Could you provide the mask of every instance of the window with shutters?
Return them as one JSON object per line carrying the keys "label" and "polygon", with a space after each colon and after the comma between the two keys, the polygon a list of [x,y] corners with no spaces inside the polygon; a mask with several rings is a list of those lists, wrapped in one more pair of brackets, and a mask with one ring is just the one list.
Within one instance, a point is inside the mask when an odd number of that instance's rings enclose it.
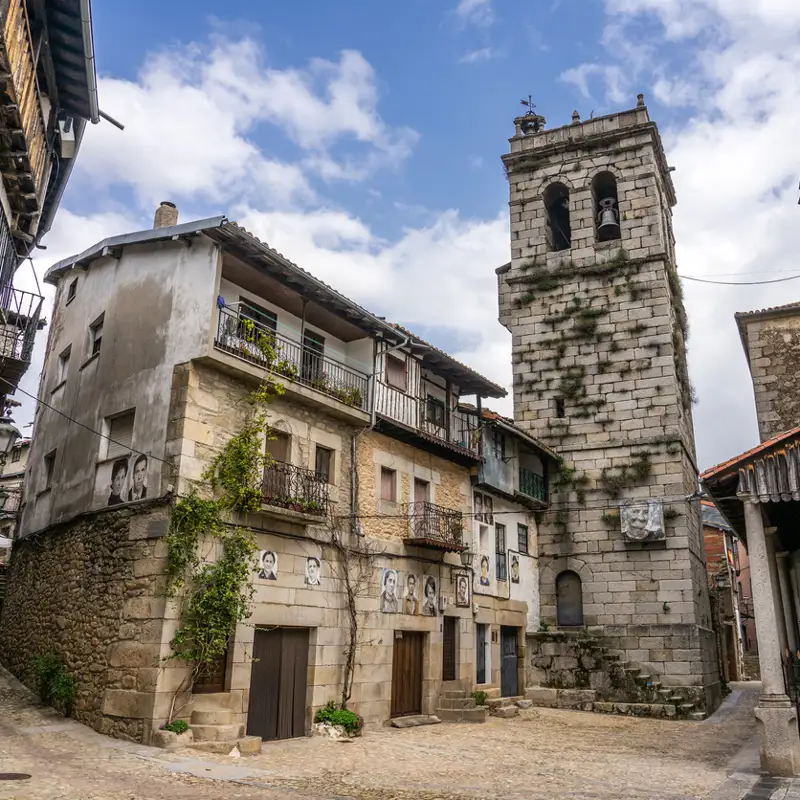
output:
{"label": "window with shutters", "polygon": [[495,545],[496,576],[497,580],[505,581],[507,577],[507,563],[506,540],[506,526],[497,522],[495,526]]}
{"label": "window with shutters", "polygon": [[432,396],[428,395],[426,405],[426,421],[437,427],[441,428],[445,427],[445,404],[440,400]]}
{"label": "window with shutters", "polygon": [[396,502],[397,497],[396,488],[396,471],[385,467],[381,467],[381,500],[391,502]]}
{"label": "window with shutters", "polygon": [[528,526],[522,524],[518,524],[518,549],[520,553],[527,554],[529,553],[529,531]]}
{"label": "window with shutters", "polygon": [[91,358],[99,354],[101,347],[103,334],[104,318],[104,314],[102,314],[90,325],[89,332],[89,338],[88,357]]}
{"label": "window with shutters", "polygon": [[405,360],[387,354],[386,359],[385,378],[388,385],[400,390],[404,392],[407,391],[407,364]]}
{"label": "window with shutters", "polygon": [[132,446],[135,415],[135,409],[107,419],[107,429],[108,433],[106,458],[109,459],[118,457],[129,453]]}
{"label": "window with shutters", "polygon": [[43,489],[46,490],[51,488],[53,481],[54,470],[56,454],[56,450],[54,450],[44,456],[44,484]]}
{"label": "window with shutters", "polygon": [[59,355],[58,359],[56,379],[56,388],[66,381],[68,374],[69,363],[71,354],[71,344]]}
{"label": "window with shutters", "polygon": [[68,285],[66,304],[68,304],[76,297],[78,278],[76,278]]}
{"label": "window with shutters", "polygon": [[328,483],[333,483],[333,467],[334,451],[316,444],[315,461],[315,470],[318,476],[323,479]]}

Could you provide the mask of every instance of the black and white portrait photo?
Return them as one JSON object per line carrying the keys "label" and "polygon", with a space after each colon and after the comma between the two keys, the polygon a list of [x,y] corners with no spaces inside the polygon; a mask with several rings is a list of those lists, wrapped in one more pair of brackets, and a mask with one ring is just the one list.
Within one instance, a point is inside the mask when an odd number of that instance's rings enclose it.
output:
{"label": "black and white portrait photo", "polygon": [[315,586],[320,585],[321,566],[321,562],[319,558],[311,556],[306,559],[305,578],[306,585]]}
{"label": "black and white portrait photo", "polygon": [[621,531],[625,540],[638,542],[661,540],[665,538],[663,504],[658,500],[647,500],[643,501],[631,501],[620,505]]}
{"label": "black and white portrait photo", "polygon": [[469,577],[465,572],[457,574],[455,579],[456,583],[455,605],[458,607],[469,607],[470,603],[470,594]]}
{"label": "black and white portrait photo", "polygon": [[422,607],[422,614],[426,616],[436,616],[437,612],[437,588],[436,579],[432,576],[425,576],[424,581],[424,601]]}
{"label": "black and white portrait photo", "polygon": [[111,473],[111,479],[110,492],[107,505],[112,506],[124,503],[124,493],[128,470],[128,462],[127,457],[114,462]]}
{"label": "black and white portrait photo", "polygon": [[480,577],[479,581],[481,586],[490,586],[489,568],[490,570],[489,558],[486,556],[482,556],[480,560]]}
{"label": "black and white portrait photo", "polygon": [[520,580],[519,574],[520,568],[519,560],[519,556],[514,553],[511,557],[511,583],[518,584]]}
{"label": "black and white portrait photo", "polygon": [[127,501],[133,501],[147,498],[147,493],[146,480],[148,464],[148,459],[146,455],[140,453],[134,461],[132,473],[132,485],[128,492]]}
{"label": "black and white portrait photo", "polygon": [[403,613],[408,614],[415,615],[419,613],[419,577],[410,571],[405,578],[405,590],[403,604]]}
{"label": "black and white portrait photo", "polygon": [[399,609],[398,590],[398,574],[396,570],[388,568],[384,568],[382,572],[380,602],[380,610],[384,613],[398,613]]}
{"label": "black and white portrait photo", "polygon": [[270,550],[261,551],[259,559],[260,567],[258,577],[263,580],[277,580],[278,570],[278,557],[277,552]]}

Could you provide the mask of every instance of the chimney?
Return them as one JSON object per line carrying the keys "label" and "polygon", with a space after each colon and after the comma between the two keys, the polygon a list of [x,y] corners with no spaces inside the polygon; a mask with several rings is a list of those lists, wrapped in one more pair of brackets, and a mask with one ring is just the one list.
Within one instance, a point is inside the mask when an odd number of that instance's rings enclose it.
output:
{"label": "chimney", "polygon": [[178,219],[178,210],[174,203],[166,201],[162,201],[155,213],[153,226],[155,229],[169,227],[177,225]]}

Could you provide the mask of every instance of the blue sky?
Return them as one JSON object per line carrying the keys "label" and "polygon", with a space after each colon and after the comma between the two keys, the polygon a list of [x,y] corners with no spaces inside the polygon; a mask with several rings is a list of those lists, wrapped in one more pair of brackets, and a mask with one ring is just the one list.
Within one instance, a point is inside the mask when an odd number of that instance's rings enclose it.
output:
{"label": "blue sky", "polygon": [[[308,0],[304,3],[189,0],[94,3],[94,24],[101,108],[127,125],[123,132],[105,123],[90,128],[57,221],[37,262],[37,271],[107,235],[148,227],[160,199],[177,202],[183,220],[225,212],[296,262],[376,312],[401,322],[504,385],[510,385],[510,336],[496,321],[495,267],[509,260],[507,186],[500,159],[529,92],[551,128],[568,123],[574,108],[585,117],[633,107],[641,91],[663,135],[680,200],[674,213],[681,273],[743,279],[780,277],[795,269],[800,240],[797,182],[800,172],[800,4],[793,0],[412,0],[394,4],[362,0]],[[701,400],[695,414],[700,466],[707,466],[752,445],[757,437],[748,375],[732,313],[799,299],[800,281],[750,289],[685,285],[691,322],[690,367]],[[35,392],[45,343],[42,336],[23,388]],[[22,270],[17,280],[27,288],[33,279]],[[19,421],[33,416],[27,403]]]}

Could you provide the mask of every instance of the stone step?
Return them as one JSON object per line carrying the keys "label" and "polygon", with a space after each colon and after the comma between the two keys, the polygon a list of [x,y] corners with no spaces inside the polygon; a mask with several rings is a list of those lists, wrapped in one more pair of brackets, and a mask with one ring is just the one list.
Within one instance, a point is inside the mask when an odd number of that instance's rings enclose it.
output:
{"label": "stone step", "polygon": [[194,709],[191,714],[190,721],[190,725],[230,725],[233,721],[233,711],[228,709],[206,710],[202,710]]}
{"label": "stone step", "polygon": [[206,724],[196,725],[192,724],[191,727],[195,742],[234,742],[243,736],[242,724],[220,725]]}
{"label": "stone step", "polygon": [[629,716],[659,718],[674,718],[676,714],[675,706],[668,704],[657,704],[614,702],[597,701],[592,704],[593,706],[592,710],[597,713],[614,713]]}
{"label": "stone step", "polygon": [[695,707],[695,703],[691,702],[685,702],[678,705],[679,710],[684,713],[687,714],[692,711]]}
{"label": "stone step", "polygon": [[229,755],[235,751],[238,751],[238,739],[231,741],[197,741],[190,745],[191,749],[199,751],[221,755]]}
{"label": "stone step", "polygon": [[501,695],[501,691],[500,687],[483,687],[478,690],[486,692],[487,698],[499,698]]}
{"label": "stone step", "polygon": [[[445,718],[439,715],[409,715],[395,718],[390,721],[390,726],[397,728],[409,728],[432,724],[438,724]],[[442,711],[453,711],[446,709]]]}
{"label": "stone step", "polygon": [[262,741],[261,737],[255,736],[244,736],[238,740],[238,746],[239,750],[242,755],[255,755],[261,752]]}
{"label": "stone step", "polygon": [[505,719],[516,717],[519,713],[519,708],[515,705],[498,707],[490,711],[491,715],[497,717]]}
{"label": "stone step", "polygon": [[490,711],[496,708],[512,706],[519,700],[526,699],[522,696],[516,696],[512,697],[505,697],[491,698],[487,699],[486,704],[489,707]]}
{"label": "stone step", "polygon": [[457,709],[476,708],[476,702],[474,698],[470,697],[450,698],[452,697],[441,697],[439,701],[439,707],[443,709]]}
{"label": "stone step", "polygon": [[702,711],[696,711],[689,714],[689,718],[696,721],[700,721],[706,719],[707,717],[706,713]]}
{"label": "stone step", "polygon": [[449,690],[442,691],[440,696],[445,698],[452,699],[464,698],[467,697],[466,691],[461,689],[451,689]]}
{"label": "stone step", "polygon": [[231,692],[223,693],[202,693],[193,695],[191,707],[193,711],[214,711],[227,709],[236,710],[237,702],[241,712],[241,697],[235,693]]}
{"label": "stone step", "polygon": [[479,708],[465,709],[455,709],[441,708],[437,709],[437,715],[442,721],[449,722],[474,722],[481,723],[486,721],[487,711],[483,706]]}

